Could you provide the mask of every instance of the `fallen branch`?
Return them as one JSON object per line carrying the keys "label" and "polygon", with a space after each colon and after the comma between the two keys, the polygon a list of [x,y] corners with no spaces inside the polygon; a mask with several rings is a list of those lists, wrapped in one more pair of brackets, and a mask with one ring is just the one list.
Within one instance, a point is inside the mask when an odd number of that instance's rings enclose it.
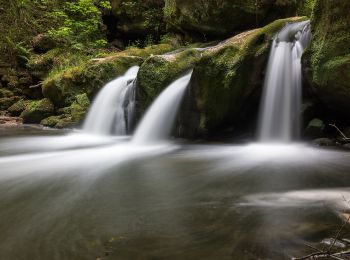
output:
{"label": "fallen branch", "polygon": [[343,137],[343,139],[349,141],[350,139],[350,138],[349,138],[334,124],[328,124],[331,126],[335,128]]}

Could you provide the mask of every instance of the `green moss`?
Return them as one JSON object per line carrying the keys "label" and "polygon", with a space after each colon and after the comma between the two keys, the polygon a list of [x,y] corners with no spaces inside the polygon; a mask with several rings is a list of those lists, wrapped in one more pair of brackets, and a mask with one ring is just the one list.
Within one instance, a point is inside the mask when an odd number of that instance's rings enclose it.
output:
{"label": "green moss", "polygon": [[229,39],[224,43],[204,51],[201,58],[196,64],[193,74],[191,84],[192,102],[196,104],[194,113],[198,114],[199,119],[195,120],[190,116],[191,120],[198,123],[195,127],[190,121],[185,124],[197,129],[202,133],[220,131],[227,126],[231,126],[238,122],[244,121],[252,104],[259,102],[255,99],[255,92],[261,87],[264,77],[263,72],[266,65],[269,51],[270,39],[288,22],[304,21],[305,17],[297,17],[286,19],[278,20],[262,28],[245,32]]}
{"label": "green moss", "polygon": [[303,58],[307,68],[308,73],[307,77],[309,81],[315,88],[321,100],[329,106],[336,110],[343,111],[350,109],[349,101],[350,93],[349,57],[350,53],[349,49],[350,43],[350,12],[349,14],[350,5],[350,1],[335,1],[317,0],[314,7],[311,21],[311,25],[313,32],[313,40],[310,48]]}
{"label": "green moss", "polygon": [[18,116],[24,111],[26,107],[31,101],[27,100],[25,100],[21,99],[8,108],[7,110],[10,114],[10,115],[14,116]]}
{"label": "green moss", "polygon": [[6,98],[14,96],[14,93],[13,92],[9,90],[4,88],[0,88],[0,98],[4,98],[4,97]]}
{"label": "green moss", "polygon": [[137,81],[138,89],[138,110],[141,114],[145,110],[160,93],[164,88],[187,71],[191,69],[200,58],[200,51],[193,49],[187,49],[179,52],[167,55],[152,56],[143,63],[138,74]]}
{"label": "green moss", "polygon": [[70,116],[66,115],[61,115],[57,116],[51,116],[42,120],[40,123],[41,124],[48,127],[61,128],[70,128],[76,126],[76,123]]}
{"label": "green moss", "polygon": [[23,118],[23,122],[26,123],[40,123],[41,120],[53,114],[54,112],[54,106],[50,100],[46,98],[41,100],[31,101],[31,102],[27,104],[25,110],[19,115]]}
{"label": "green moss", "polygon": [[144,48],[130,47],[126,49],[123,53],[124,53],[127,55],[133,56],[137,56],[145,58],[149,57],[151,55],[158,55],[169,52],[173,50],[176,47],[170,44],[157,44],[159,45],[154,45],[148,46]]}
{"label": "green moss", "polygon": [[88,110],[90,105],[90,101],[86,93],[84,93],[79,95],[75,96],[75,99],[71,105],[67,107],[60,109],[61,115],[55,116],[51,116],[42,120],[41,123],[42,124],[46,126],[53,127],[61,128],[74,127],[78,125],[82,122],[85,115]]}
{"label": "green moss", "polygon": [[43,83],[43,92],[44,96],[50,98],[56,106],[63,107],[71,104],[74,100],[75,96],[85,92],[89,97],[93,97],[100,88],[108,82],[125,72],[129,67],[140,64],[143,60],[142,58],[134,56],[112,55],[104,58],[90,60],[84,64],[66,69],[47,78]]}

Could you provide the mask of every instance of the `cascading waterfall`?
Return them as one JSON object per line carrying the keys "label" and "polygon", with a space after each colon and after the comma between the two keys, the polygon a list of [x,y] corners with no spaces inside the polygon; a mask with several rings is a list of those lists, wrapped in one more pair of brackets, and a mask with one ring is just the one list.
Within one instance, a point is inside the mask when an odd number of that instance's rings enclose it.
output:
{"label": "cascading waterfall", "polygon": [[129,69],[124,75],[108,83],[100,92],[97,96],[91,107],[83,126],[83,130],[89,133],[101,135],[108,135],[112,134],[119,135],[124,135],[129,134],[133,123],[135,99],[135,81],[139,68],[137,65]]}
{"label": "cascading waterfall", "polygon": [[174,124],[178,111],[180,105],[186,88],[191,78],[192,72],[191,72],[186,75],[182,77],[175,81],[166,88],[154,102],[148,110],[137,128],[133,138],[132,142],[136,144],[155,143],[166,139],[170,134]]}
{"label": "cascading waterfall", "polygon": [[311,40],[310,21],[305,21],[286,25],[277,35],[273,41],[270,53],[264,86],[259,126],[259,138],[261,142],[289,142],[294,138],[299,137],[300,125],[300,115],[302,91],[301,74],[301,57],[304,50]]}

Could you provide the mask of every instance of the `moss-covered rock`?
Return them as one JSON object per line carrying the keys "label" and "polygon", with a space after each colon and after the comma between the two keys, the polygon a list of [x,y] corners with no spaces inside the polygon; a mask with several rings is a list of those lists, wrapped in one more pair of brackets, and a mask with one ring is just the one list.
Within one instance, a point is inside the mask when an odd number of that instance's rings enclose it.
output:
{"label": "moss-covered rock", "polygon": [[195,48],[193,49],[186,49],[164,55],[156,55],[149,58],[143,63],[139,71],[137,79],[137,109],[139,114],[142,114],[164,88],[177,78],[194,67],[195,62],[199,60],[202,52]]}
{"label": "moss-covered rock", "polygon": [[48,127],[61,128],[71,128],[76,126],[77,122],[76,122],[68,115],[60,115],[56,116],[51,116],[42,120],[40,123],[41,124]]}
{"label": "moss-covered rock", "polygon": [[54,106],[52,103],[48,98],[45,98],[41,100],[32,101],[26,106],[25,110],[21,113],[20,117],[23,119],[23,123],[40,123],[41,120],[49,116],[53,115],[54,111]]}
{"label": "moss-covered rock", "polygon": [[141,37],[145,37],[151,35],[157,37],[165,31],[165,24],[163,21],[163,14],[164,0],[141,0],[143,1],[135,0],[111,0],[112,8],[113,13],[115,17],[115,23],[114,27],[121,36],[129,39]]}
{"label": "moss-covered rock", "polygon": [[311,139],[320,138],[322,135],[325,128],[325,124],[324,123],[321,119],[315,118],[308,123],[308,124],[304,132],[304,136]]}
{"label": "moss-covered rock", "polygon": [[10,97],[6,97],[0,98],[0,110],[5,110],[7,109],[20,99],[20,97],[16,96],[12,96]]}
{"label": "moss-covered rock", "polygon": [[15,116],[19,116],[26,108],[26,106],[32,101],[26,100],[21,99],[9,107],[7,110],[10,114],[10,115]]}
{"label": "moss-covered rock", "polygon": [[75,65],[61,67],[56,65],[57,68],[48,75],[44,80],[42,89],[45,97],[50,98],[55,105],[60,108],[70,106],[75,99],[76,95],[86,93],[90,99],[108,82],[126,72],[126,70],[135,65],[140,65],[148,56],[160,54],[173,50],[174,47],[168,44],[161,44],[157,45],[149,46],[143,49],[132,47],[124,51],[111,53],[100,54],[96,58],[84,59],[79,63]]}
{"label": "moss-covered rock", "polygon": [[14,93],[13,92],[9,90],[4,88],[0,88],[0,98],[9,97],[15,96],[14,95]]}
{"label": "moss-covered rock", "polygon": [[63,71],[49,77],[44,81],[42,90],[45,97],[49,98],[58,107],[64,107],[71,104],[74,100],[76,95],[87,93],[89,97],[94,96],[101,87],[116,77],[122,74],[130,67],[134,65],[139,65],[143,60],[142,58],[134,56],[125,56],[115,55],[109,57],[91,60],[85,64],[65,69]]}
{"label": "moss-covered rock", "polygon": [[264,78],[264,72],[268,58],[270,42],[273,36],[288,22],[300,21],[306,18],[301,17],[297,17],[282,20],[278,20],[262,28],[245,32],[234,37],[214,47],[205,50],[202,54],[202,58],[197,63],[194,69],[191,81],[180,118],[181,123],[182,135],[189,136],[194,136],[219,133],[238,124],[246,121],[252,110],[256,113],[260,98],[261,89]]}
{"label": "moss-covered rock", "polygon": [[90,105],[90,101],[86,93],[82,94],[75,97],[75,101],[68,107],[63,108],[58,111],[62,113],[63,114],[55,116],[51,116],[42,120],[41,124],[45,126],[60,128],[65,128],[78,126],[82,121]]}
{"label": "moss-covered rock", "polygon": [[311,21],[311,25],[313,34],[313,38],[311,46],[303,57],[307,73],[306,77],[314,89],[319,98],[330,108],[348,116],[348,112],[350,108],[350,33],[350,1],[337,1],[317,0],[314,9]]}
{"label": "moss-covered rock", "polygon": [[165,19],[170,30],[200,36],[204,39],[208,37],[226,37],[243,30],[259,27],[279,18],[289,17],[295,15],[300,1],[290,0],[236,0],[225,0],[221,1],[213,0],[165,0],[165,4],[164,11]]}

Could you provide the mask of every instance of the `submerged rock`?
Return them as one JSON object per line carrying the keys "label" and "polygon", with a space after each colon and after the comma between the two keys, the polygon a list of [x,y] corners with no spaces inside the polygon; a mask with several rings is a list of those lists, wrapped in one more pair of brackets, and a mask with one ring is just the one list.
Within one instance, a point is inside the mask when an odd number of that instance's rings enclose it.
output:
{"label": "submerged rock", "polygon": [[333,140],[329,138],[319,138],[314,140],[313,139],[312,143],[317,146],[335,146],[336,144],[337,143]]}

